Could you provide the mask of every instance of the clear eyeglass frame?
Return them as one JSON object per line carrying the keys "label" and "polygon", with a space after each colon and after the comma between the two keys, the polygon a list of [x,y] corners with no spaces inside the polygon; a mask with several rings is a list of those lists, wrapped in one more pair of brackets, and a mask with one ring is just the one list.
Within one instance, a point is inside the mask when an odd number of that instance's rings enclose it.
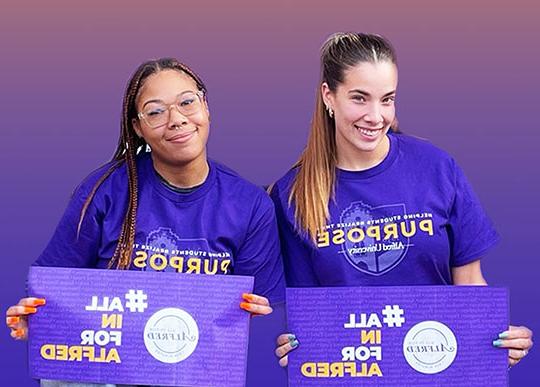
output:
{"label": "clear eyeglass frame", "polygon": [[[137,115],[138,119],[143,121],[151,128],[156,128],[164,125],[168,123],[170,118],[170,108],[174,106],[179,113],[185,116],[189,116],[195,114],[201,110],[204,93],[202,89],[195,92],[191,91],[185,92],[177,96],[176,101],[170,104],[161,104],[162,112],[157,115],[151,116],[149,112],[140,111]],[[193,95],[195,97],[196,103],[188,105],[181,104]]]}

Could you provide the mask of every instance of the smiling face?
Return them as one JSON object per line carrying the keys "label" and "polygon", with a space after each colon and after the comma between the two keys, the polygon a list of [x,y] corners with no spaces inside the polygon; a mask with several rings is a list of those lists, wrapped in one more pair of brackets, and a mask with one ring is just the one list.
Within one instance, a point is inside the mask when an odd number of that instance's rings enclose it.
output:
{"label": "smiling face", "polygon": [[133,127],[138,136],[143,138],[152,150],[152,157],[155,168],[159,171],[164,168],[181,168],[189,164],[202,165],[206,163],[206,147],[209,131],[209,115],[208,108],[205,98],[196,96],[199,100],[200,106],[187,114],[182,114],[175,104],[183,101],[185,95],[192,95],[198,91],[195,81],[189,76],[179,71],[167,69],[151,75],[145,79],[136,99],[136,111],[147,115],[162,111],[162,107],[168,108],[168,120],[160,126],[152,127],[144,118],[133,120]]}
{"label": "smiling face", "polygon": [[358,169],[358,165],[369,167],[379,163],[386,155],[389,148],[389,141],[386,135],[395,118],[395,110],[394,101],[398,78],[396,65],[389,61],[376,62],[362,62],[344,71],[343,76],[343,82],[338,84],[335,91],[330,90],[327,84],[323,83],[321,92],[325,104],[334,111],[336,133],[335,134],[338,160],[338,166],[345,169]]}

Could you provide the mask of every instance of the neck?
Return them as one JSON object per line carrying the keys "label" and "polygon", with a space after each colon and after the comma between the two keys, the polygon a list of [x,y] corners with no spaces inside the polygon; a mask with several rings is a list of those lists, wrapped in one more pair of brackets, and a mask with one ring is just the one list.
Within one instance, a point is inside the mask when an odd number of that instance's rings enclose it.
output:
{"label": "neck", "polygon": [[209,173],[209,166],[205,154],[204,156],[183,164],[178,165],[178,164],[173,165],[159,161],[153,156],[152,157],[154,168],[168,183],[175,187],[182,188],[190,188],[203,184]]}
{"label": "neck", "polygon": [[[390,141],[387,134],[381,141],[376,148],[371,151],[360,151],[356,149],[351,150],[351,152],[338,152],[338,157],[337,164],[338,168],[351,171],[360,171],[369,169],[381,163],[388,154],[390,147]],[[338,144],[338,149],[340,148]]]}

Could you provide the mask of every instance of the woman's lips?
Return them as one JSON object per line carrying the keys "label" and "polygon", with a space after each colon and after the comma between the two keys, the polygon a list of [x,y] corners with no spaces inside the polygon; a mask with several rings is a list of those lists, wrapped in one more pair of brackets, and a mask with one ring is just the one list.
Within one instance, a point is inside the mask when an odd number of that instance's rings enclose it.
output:
{"label": "woman's lips", "polygon": [[370,139],[375,138],[376,138],[378,134],[382,131],[383,128],[370,128],[360,127],[355,125],[355,128],[365,137]]}
{"label": "woman's lips", "polygon": [[174,143],[184,143],[190,140],[193,135],[196,131],[196,129],[190,131],[179,133],[171,137],[166,139],[166,141]]}

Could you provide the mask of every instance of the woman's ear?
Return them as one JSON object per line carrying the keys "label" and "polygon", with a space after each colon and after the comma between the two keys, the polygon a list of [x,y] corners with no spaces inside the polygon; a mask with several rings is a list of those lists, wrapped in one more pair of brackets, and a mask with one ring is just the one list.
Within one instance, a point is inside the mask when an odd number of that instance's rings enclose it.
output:
{"label": "woman's ear", "polygon": [[321,84],[321,88],[320,90],[322,98],[326,108],[326,110],[332,109],[332,111],[334,107],[333,104],[333,94],[328,85],[325,81]]}

